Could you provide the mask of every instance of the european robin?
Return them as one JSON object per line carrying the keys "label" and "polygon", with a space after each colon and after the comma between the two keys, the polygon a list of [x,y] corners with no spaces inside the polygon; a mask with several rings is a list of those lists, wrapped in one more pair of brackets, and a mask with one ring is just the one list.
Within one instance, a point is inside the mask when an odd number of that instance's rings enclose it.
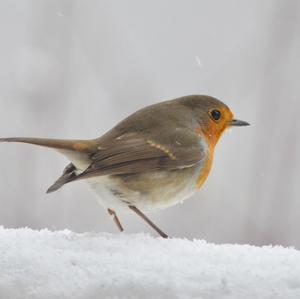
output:
{"label": "european robin", "polygon": [[136,112],[122,121],[101,137],[90,140],[70,140],[35,138],[1,138],[0,142],[19,142],[37,145],[55,149],[69,159],[71,163],[65,168],[62,175],[46,192],[49,193],[57,190],[67,183],[80,180],[86,181],[98,196],[98,201],[108,212],[113,218],[120,231],[124,230],[117,216],[118,211],[131,209],[142,218],[163,237],[167,237],[142,211],[158,210],[174,205],[193,195],[202,185],[206,179],[212,166],[215,145],[226,128],[236,126],[247,126],[249,123],[239,120],[233,119],[233,114],[225,104],[213,97],[201,95],[191,95],[163,102],[146,107]]}

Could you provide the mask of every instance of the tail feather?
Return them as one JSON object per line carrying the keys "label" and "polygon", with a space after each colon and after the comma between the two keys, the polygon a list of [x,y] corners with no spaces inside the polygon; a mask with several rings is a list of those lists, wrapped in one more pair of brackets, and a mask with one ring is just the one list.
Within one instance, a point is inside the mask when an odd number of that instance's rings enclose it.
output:
{"label": "tail feather", "polygon": [[64,171],[61,177],[55,181],[55,183],[49,187],[46,193],[51,193],[58,190],[59,189],[64,185],[69,182],[75,177],[76,177],[76,168],[71,162],[64,170]]}
{"label": "tail feather", "polygon": [[[81,167],[85,168],[85,164],[89,164],[89,156],[97,147],[97,143],[92,140],[68,140],[58,139],[36,138],[12,137],[14,138],[0,138],[0,142],[16,142],[36,145],[54,149],[66,156],[69,160],[75,163],[79,168]],[[62,186],[71,181],[76,177],[77,167],[71,162],[65,169],[62,175],[46,192],[49,193],[53,192],[61,188]]]}
{"label": "tail feather", "polygon": [[30,138],[18,137],[15,137],[11,138],[0,138],[0,142],[14,142],[31,144],[45,147],[52,148],[59,150],[67,150],[85,153],[89,153],[93,151],[94,147],[93,141],[91,140],[69,140],[59,139],[37,138]]}

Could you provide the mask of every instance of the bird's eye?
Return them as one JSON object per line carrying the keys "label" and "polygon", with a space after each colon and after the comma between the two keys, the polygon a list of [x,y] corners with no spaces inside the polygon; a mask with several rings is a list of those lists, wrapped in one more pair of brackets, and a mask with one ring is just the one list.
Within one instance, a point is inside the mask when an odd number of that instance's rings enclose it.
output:
{"label": "bird's eye", "polygon": [[218,121],[221,117],[221,112],[219,110],[215,109],[211,111],[210,114],[213,120]]}

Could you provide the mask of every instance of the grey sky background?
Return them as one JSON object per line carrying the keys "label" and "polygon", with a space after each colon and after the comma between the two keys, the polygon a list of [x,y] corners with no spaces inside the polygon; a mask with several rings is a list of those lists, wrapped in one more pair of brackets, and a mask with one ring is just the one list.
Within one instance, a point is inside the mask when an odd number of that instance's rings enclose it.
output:
{"label": "grey sky background", "polygon": [[[191,238],[201,238],[217,243],[279,244],[300,247],[300,202],[299,198],[300,152],[299,130],[300,86],[300,2],[296,0],[211,1],[131,0],[82,1],[76,0],[0,0],[0,136],[28,136],[70,138],[93,138],[101,135],[123,118],[145,105],[189,94],[208,94],[223,100],[232,110],[236,117],[250,122],[252,127],[235,129],[225,134],[217,146],[213,169],[205,185],[194,197],[175,207],[153,214],[149,217],[171,236]],[[115,226],[84,183],[70,184],[54,194],[46,195],[45,191],[61,173],[68,161],[55,152],[27,145],[13,144],[0,144],[0,225],[7,227],[22,227],[58,229],[68,228],[77,232],[96,231],[116,232]],[[129,233],[142,231],[153,232],[138,217],[130,214],[120,216]]]}

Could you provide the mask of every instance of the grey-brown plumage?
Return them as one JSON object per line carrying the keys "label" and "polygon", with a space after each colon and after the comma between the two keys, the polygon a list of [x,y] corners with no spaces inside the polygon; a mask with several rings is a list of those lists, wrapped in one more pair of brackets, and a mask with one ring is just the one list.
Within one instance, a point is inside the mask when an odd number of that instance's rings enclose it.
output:
{"label": "grey-brown plumage", "polygon": [[[208,174],[211,165],[213,148],[219,137],[226,127],[230,125],[245,125],[245,122],[233,121],[232,114],[227,106],[218,100],[208,96],[187,96],[181,98],[156,104],[140,110],[130,116],[121,122],[111,130],[99,138],[90,140],[68,140],[33,138],[1,138],[0,142],[15,142],[28,143],[53,148],[65,155],[72,163],[66,167],[61,177],[48,189],[48,193],[57,190],[67,183],[78,180],[87,180],[95,191],[103,197],[112,198],[100,201],[106,205],[112,215],[119,206],[128,207],[135,211],[139,207],[162,207],[171,205],[191,195],[204,181]],[[217,110],[222,116],[221,121],[212,119],[211,110]]]}
{"label": "grey-brown plumage", "polygon": [[130,174],[158,170],[169,170],[194,165],[200,161],[203,149],[199,145],[199,137],[191,128],[198,125],[193,117],[193,110],[189,110],[190,106],[196,110],[196,105],[199,101],[192,96],[183,98],[173,101],[169,101],[150,106],[138,111],[123,121],[107,133],[101,137],[93,140],[69,140],[34,138],[8,138],[0,139],[0,141],[28,143],[53,148],[63,152],[75,152],[90,161],[90,165],[81,173],[77,175],[64,173],[64,180],[61,179],[60,186],[71,181],[102,175]]}

